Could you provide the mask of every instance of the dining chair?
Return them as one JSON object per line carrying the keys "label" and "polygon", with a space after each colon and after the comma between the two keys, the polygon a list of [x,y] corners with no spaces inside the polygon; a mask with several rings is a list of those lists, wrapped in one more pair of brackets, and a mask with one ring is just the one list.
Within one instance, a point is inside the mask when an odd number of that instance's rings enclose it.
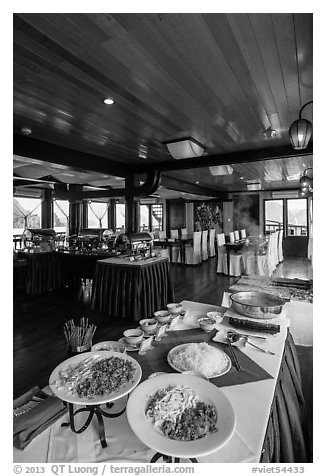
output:
{"label": "dining chair", "polygon": [[160,231],[159,230],[158,235],[160,240],[162,240],[166,239],[166,231],[164,230]]}
{"label": "dining chair", "polygon": [[256,259],[257,257],[257,274],[263,276],[271,276],[273,272],[272,268],[271,257],[272,238],[270,237],[273,235],[270,235],[266,250],[262,253],[261,254],[257,254]]}
{"label": "dining chair", "polygon": [[215,228],[211,228],[209,231],[209,235],[208,242],[209,242],[208,255],[210,258],[216,256],[215,243],[215,238],[216,232]]}
{"label": "dining chair", "polygon": [[225,233],[221,233],[216,235],[217,243],[217,273],[221,273],[228,274],[227,260],[227,256],[225,246]]}
{"label": "dining chair", "polygon": [[244,229],[240,230],[240,237],[241,239],[245,239],[246,237],[246,231],[247,230]]}
{"label": "dining chair", "polygon": [[185,251],[185,261],[186,265],[196,265],[201,263],[201,247],[202,231],[197,231],[199,232],[193,232],[193,245],[191,246],[186,246]]}
{"label": "dining chair", "polygon": [[154,247],[153,250],[154,251],[156,256],[159,257],[164,258],[168,258],[170,261],[170,255],[169,250],[168,248]]}
{"label": "dining chair", "polygon": [[207,245],[208,237],[208,230],[204,230],[202,233],[202,239],[201,243],[202,247],[201,246],[202,254],[202,261],[206,261],[208,258],[208,243]]}
{"label": "dining chair", "polygon": [[229,241],[230,243],[234,243],[235,239],[235,237],[234,232],[230,232],[229,237]]}
{"label": "dining chair", "polygon": [[188,232],[187,233],[187,228],[181,228],[181,238],[183,239],[187,238]]}
{"label": "dining chair", "polygon": [[283,262],[284,259],[283,254],[283,235],[284,231],[282,228],[279,232],[278,243],[278,259],[279,263]]}
{"label": "dining chair", "polygon": [[240,238],[239,232],[240,231],[236,230],[235,229],[234,234],[235,241],[238,241]]}
{"label": "dining chair", "polygon": [[242,256],[241,252],[230,252],[229,255],[229,273],[227,273],[231,276],[241,276],[242,272]]}
{"label": "dining chair", "polygon": [[[179,263],[181,262],[180,251],[180,246],[172,246],[171,253],[171,261],[174,263]],[[179,238],[179,230],[177,229],[171,229],[170,232],[170,237],[173,241],[174,240]]]}
{"label": "dining chair", "polygon": [[280,232],[276,231],[270,234],[270,253],[269,264],[271,273],[275,270],[277,265],[278,265],[278,237],[279,233]]}
{"label": "dining chair", "polygon": [[255,252],[251,251],[242,251],[241,253],[242,257],[242,261],[243,273],[246,275],[257,274],[257,258]]}

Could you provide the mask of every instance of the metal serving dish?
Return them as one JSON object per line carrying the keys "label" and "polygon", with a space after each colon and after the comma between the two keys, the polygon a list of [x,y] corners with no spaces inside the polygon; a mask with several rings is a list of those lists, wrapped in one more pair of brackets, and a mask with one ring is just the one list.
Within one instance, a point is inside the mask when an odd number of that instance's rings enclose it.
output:
{"label": "metal serving dish", "polygon": [[282,312],[282,308],[285,303],[285,301],[279,297],[271,294],[261,292],[249,291],[233,293],[230,297],[233,309],[238,313],[244,316],[254,318],[264,318],[262,319],[274,318]]}

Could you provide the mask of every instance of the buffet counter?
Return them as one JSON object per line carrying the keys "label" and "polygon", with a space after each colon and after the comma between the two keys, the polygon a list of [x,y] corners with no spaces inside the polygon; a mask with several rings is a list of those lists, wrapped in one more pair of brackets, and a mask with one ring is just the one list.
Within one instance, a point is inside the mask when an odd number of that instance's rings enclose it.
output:
{"label": "buffet counter", "polygon": [[[23,280],[24,282],[24,290],[27,295],[36,295],[55,290],[61,287],[62,283],[61,265],[56,252],[52,251],[22,252],[18,251],[18,258],[26,261],[26,268],[20,268],[24,274]],[[21,283],[23,279],[18,277],[17,281]]]}
{"label": "buffet counter", "polygon": [[[259,367],[259,379],[245,367],[240,373],[232,366],[229,377],[223,376],[219,387],[232,404],[235,414],[235,430],[230,439],[216,451],[208,455],[197,458],[199,463],[236,463],[281,462],[292,463],[307,462],[306,450],[305,409],[301,389],[300,374],[292,338],[288,331],[288,319],[282,315],[279,334],[266,335],[265,347],[274,352],[275,355],[269,355],[248,346],[241,350],[242,364],[246,362],[252,367]],[[141,442],[131,430],[125,412],[117,418],[104,420],[107,448],[102,448],[99,438],[97,422],[93,420],[86,432],[74,434],[69,427],[63,427],[61,423],[68,422],[68,415],[63,416],[43,432],[22,451],[14,448],[14,462],[19,463],[43,462],[64,463],[116,462],[149,463],[156,452]],[[230,327],[226,317],[218,326],[218,333],[208,334],[198,329],[198,317],[204,316],[209,311],[225,311],[225,308],[204,304],[185,301],[181,304],[185,312],[184,318],[178,321],[171,332],[141,357],[136,351],[129,354],[142,364],[145,378],[151,368],[166,370],[165,366],[160,367],[160,356],[163,346],[168,346],[179,340],[181,342],[193,335],[206,341],[210,338],[218,342],[223,342],[223,335]],[[120,402],[120,409],[127,403],[124,396]],[[79,415],[79,424],[83,424],[83,416]]]}
{"label": "buffet counter", "polygon": [[97,309],[111,317],[130,319],[137,321],[144,318],[151,317],[156,310],[165,308],[167,303],[173,302],[173,289],[168,260],[165,258],[153,258],[141,260],[131,260],[127,257],[123,258],[110,258],[98,261],[96,265],[92,293],[92,309]]}

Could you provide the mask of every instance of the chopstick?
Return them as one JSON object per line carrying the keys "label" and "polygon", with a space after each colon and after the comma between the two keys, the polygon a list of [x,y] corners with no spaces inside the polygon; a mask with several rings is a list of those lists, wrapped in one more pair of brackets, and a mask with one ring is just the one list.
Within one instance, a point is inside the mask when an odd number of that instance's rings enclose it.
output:
{"label": "chopstick", "polygon": [[88,325],[88,318],[82,317],[80,320],[80,324],[76,326],[73,319],[70,320],[65,323],[63,329],[64,335],[66,339],[68,347],[77,347],[90,346],[96,330],[98,327],[92,324]]}
{"label": "chopstick", "polygon": [[234,363],[237,370],[238,371],[242,370],[241,369],[241,367],[239,363],[236,355],[233,348],[229,337],[228,336],[227,340],[230,351],[231,352]]}

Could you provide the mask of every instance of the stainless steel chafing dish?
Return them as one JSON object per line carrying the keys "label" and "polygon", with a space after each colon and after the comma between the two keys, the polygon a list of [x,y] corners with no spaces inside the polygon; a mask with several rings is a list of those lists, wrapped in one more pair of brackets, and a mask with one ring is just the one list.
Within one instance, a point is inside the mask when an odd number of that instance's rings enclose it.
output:
{"label": "stainless steel chafing dish", "polygon": [[25,230],[23,234],[26,247],[32,247],[39,246],[42,251],[49,251],[54,249],[54,241],[56,234],[55,230],[50,228],[40,228],[38,229],[34,228],[30,228]]}
{"label": "stainless steel chafing dish", "polygon": [[115,248],[129,252],[133,254],[150,254],[152,249],[153,241],[152,237],[149,233],[143,232],[138,233],[129,233],[131,234],[120,233],[116,238],[114,244]]}
{"label": "stainless steel chafing dish", "polygon": [[279,297],[268,293],[252,291],[244,291],[232,294],[230,297],[233,309],[241,315],[253,318],[261,318],[265,319],[272,318],[281,313],[285,301]]}

